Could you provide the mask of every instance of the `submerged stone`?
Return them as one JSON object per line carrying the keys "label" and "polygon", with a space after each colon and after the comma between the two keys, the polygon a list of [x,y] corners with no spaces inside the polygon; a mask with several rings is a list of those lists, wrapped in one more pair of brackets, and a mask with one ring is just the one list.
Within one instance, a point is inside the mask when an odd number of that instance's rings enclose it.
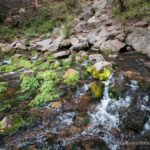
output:
{"label": "submerged stone", "polygon": [[104,88],[104,84],[101,82],[93,82],[90,87],[90,90],[94,98],[101,98],[103,95]]}

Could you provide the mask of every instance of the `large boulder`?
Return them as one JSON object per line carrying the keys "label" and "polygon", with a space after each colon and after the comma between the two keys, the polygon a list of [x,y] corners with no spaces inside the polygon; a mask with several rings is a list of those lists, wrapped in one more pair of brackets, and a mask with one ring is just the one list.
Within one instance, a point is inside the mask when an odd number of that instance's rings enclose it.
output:
{"label": "large boulder", "polygon": [[113,53],[117,53],[118,52],[123,48],[125,47],[125,43],[123,43],[120,41],[116,39],[117,40],[109,40],[101,44],[103,45],[100,46],[100,50],[104,52],[108,50]]}
{"label": "large boulder", "polygon": [[128,46],[129,45],[132,46],[135,50],[144,54],[148,55],[149,58],[150,56],[150,32],[145,33],[141,34],[142,33],[136,33],[134,32],[130,34],[127,36],[126,42]]}
{"label": "large boulder", "polygon": [[45,51],[49,49],[51,44],[53,40],[50,38],[45,40],[40,41],[35,44],[35,48],[38,50]]}
{"label": "large boulder", "polygon": [[92,67],[88,67],[87,70],[92,76],[93,78],[98,79],[102,81],[109,79],[110,76],[112,71],[112,64],[110,62],[104,61],[100,61],[102,62],[95,63]]}

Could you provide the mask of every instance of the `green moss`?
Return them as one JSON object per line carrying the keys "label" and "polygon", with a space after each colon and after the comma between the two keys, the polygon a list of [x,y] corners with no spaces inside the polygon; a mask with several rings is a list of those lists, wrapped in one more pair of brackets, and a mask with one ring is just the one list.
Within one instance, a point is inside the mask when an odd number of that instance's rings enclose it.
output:
{"label": "green moss", "polygon": [[7,91],[7,82],[0,82],[0,94],[6,91]]}
{"label": "green moss", "polygon": [[4,65],[0,66],[0,71],[6,72],[10,72],[15,71],[21,68],[25,68],[29,69],[33,67],[32,63],[24,58],[16,58],[18,59],[14,58],[13,58],[10,64],[6,65]]}
{"label": "green moss", "polygon": [[103,96],[104,84],[100,82],[95,82],[91,84],[90,89],[91,92],[94,98],[101,98]]}
{"label": "green moss", "polygon": [[16,116],[14,117],[10,115],[11,116],[8,116],[4,119],[8,121],[6,122],[9,122],[7,125],[3,126],[4,125],[3,121],[0,121],[0,134],[5,135],[12,134],[16,133],[19,129],[20,128],[26,125],[26,123],[24,119],[20,116]]}
{"label": "green moss", "polygon": [[54,91],[56,84],[54,81],[45,81],[40,88],[40,91],[42,92],[45,91],[43,92],[48,93]]}
{"label": "green moss", "polygon": [[58,98],[59,98],[60,95],[57,93],[53,91],[51,92],[47,92],[46,90],[36,96],[35,99],[32,100],[30,104],[31,107],[37,107],[41,106],[47,102],[49,102]]}
{"label": "green moss", "polygon": [[103,81],[108,80],[112,72],[111,69],[107,68],[104,68],[102,72],[102,73],[99,74],[99,80]]}
{"label": "green moss", "polygon": [[75,85],[79,82],[80,78],[80,73],[78,72],[76,73],[71,75],[67,77],[64,81],[64,83],[70,86],[77,86]]}
{"label": "green moss", "polygon": [[37,74],[37,78],[40,78],[45,80],[46,81],[52,80],[56,82],[57,82],[61,79],[60,78],[57,72],[53,70],[48,70],[44,72],[40,72]]}
{"label": "green moss", "polygon": [[23,91],[29,91],[36,90],[39,86],[40,85],[38,80],[36,78],[32,77],[24,77],[21,83],[22,92]]}
{"label": "green moss", "polygon": [[111,68],[107,68],[105,67],[101,70],[103,71],[98,71],[93,67],[88,67],[87,70],[92,76],[94,79],[98,79],[102,81],[108,80],[112,72],[112,69]]}

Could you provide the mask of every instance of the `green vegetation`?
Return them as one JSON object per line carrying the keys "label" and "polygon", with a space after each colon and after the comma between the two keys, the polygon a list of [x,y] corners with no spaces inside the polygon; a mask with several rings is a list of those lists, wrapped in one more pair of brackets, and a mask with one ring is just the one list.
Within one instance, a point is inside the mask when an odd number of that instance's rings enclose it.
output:
{"label": "green vegetation", "polygon": [[14,26],[8,25],[9,26],[5,25],[0,25],[0,39],[5,40],[11,40],[15,38],[16,36],[16,28],[12,27]]}
{"label": "green vegetation", "polygon": [[7,91],[7,82],[0,82],[0,93],[2,93],[6,91]]}
{"label": "green vegetation", "polygon": [[0,134],[3,135],[8,135],[16,133],[20,128],[30,124],[32,123],[32,119],[30,118],[23,119],[21,116],[17,115],[16,116],[8,115],[10,116],[6,116],[5,119],[8,123],[9,121],[9,124],[5,125],[4,120],[0,121]]}
{"label": "green vegetation", "polygon": [[70,86],[77,86],[75,85],[79,82],[80,78],[80,73],[78,72],[71,74],[67,77],[65,78],[64,83]]}
{"label": "green vegetation", "polygon": [[30,104],[31,107],[38,107],[46,103],[47,102],[51,101],[55,99],[59,98],[60,95],[54,92],[48,92],[44,91],[42,92],[35,97],[36,98],[32,100]]}
{"label": "green vegetation", "polygon": [[15,71],[21,68],[31,69],[30,68],[32,67],[32,63],[24,58],[16,58],[18,59],[14,58],[13,58],[10,64],[5,65],[1,65],[0,67],[0,71],[6,72],[10,72]]}
{"label": "green vegetation", "polygon": [[25,91],[23,92],[28,91],[36,90],[39,86],[39,82],[36,78],[32,77],[24,77],[21,84],[22,91]]}
{"label": "green vegetation", "polygon": [[100,71],[96,70],[96,69],[93,65],[92,67],[88,67],[87,70],[92,76],[94,79],[98,79],[102,81],[108,80],[112,72],[112,68],[110,67],[105,67]]}
{"label": "green vegetation", "polygon": [[100,82],[93,82],[90,87],[90,91],[91,91],[93,97],[96,98],[101,98],[103,96],[104,84]]}
{"label": "green vegetation", "polygon": [[[17,38],[17,29],[22,30],[22,36],[24,36],[27,38],[32,38],[36,37],[40,35],[47,36],[46,34],[52,32],[54,28],[55,27],[63,25],[62,26],[62,34],[66,37],[68,37],[71,31],[71,28],[73,19],[79,11],[81,7],[81,1],[77,0],[78,1],[70,0],[56,1],[52,0],[52,1],[44,3],[43,3],[41,7],[37,8],[35,9],[37,10],[26,10],[22,13],[20,13],[19,17],[15,18],[16,17],[13,18],[11,23],[1,23],[0,28],[0,40],[13,40],[16,36]],[[5,17],[0,17],[0,19]]]}
{"label": "green vegetation", "polygon": [[148,0],[126,0],[125,3],[125,10],[122,12],[120,11],[119,6],[115,6],[113,9],[113,13],[117,16],[122,20],[128,20],[140,18],[147,17],[149,17],[149,13],[150,3]]}

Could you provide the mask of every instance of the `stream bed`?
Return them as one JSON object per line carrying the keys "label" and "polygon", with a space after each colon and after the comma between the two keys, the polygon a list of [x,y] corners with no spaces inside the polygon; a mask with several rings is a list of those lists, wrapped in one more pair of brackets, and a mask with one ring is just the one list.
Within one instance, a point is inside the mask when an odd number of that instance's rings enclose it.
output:
{"label": "stream bed", "polygon": [[[130,149],[146,150],[150,149],[150,69],[145,64],[149,64],[149,59],[145,56],[139,54],[135,52],[128,53],[121,53],[118,58],[106,58],[114,64],[114,70],[108,80],[103,81],[104,86],[103,97],[94,99],[90,91],[90,84],[96,81],[90,76],[83,77],[80,82],[75,88],[66,87],[65,85],[58,84],[58,91],[63,89],[63,93],[60,98],[55,101],[48,102],[41,106],[32,108],[29,105],[30,101],[34,98],[37,92],[31,92],[30,90],[26,92],[22,92],[20,88],[20,76],[24,72],[32,74],[29,70],[21,66],[16,71],[0,72],[0,82],[7,82],[8,88],[4,94],[0,94],[0,120],[6,120],[7,124],[11,124],[14,120],[14,119],[19,120],[17,125],[12,130],[8,130],[4,135],[0,129],[0,149],[13,150],[82,150],[125,150]],[[26,53],[26,60],[33,62],[44,57],[43,54],[34,54]],[[11,63],[12,56],[6,56],[1,59],[1,66],[3,66]],[[83,67],[86,61],[81,64],[74,64],[70,67],[78,69],[83,73]],[[17,59],[22,55],[16,55]],[[38,69],[34,66],[35,71]],[[46,63],[45,61],[41,63]]]}

